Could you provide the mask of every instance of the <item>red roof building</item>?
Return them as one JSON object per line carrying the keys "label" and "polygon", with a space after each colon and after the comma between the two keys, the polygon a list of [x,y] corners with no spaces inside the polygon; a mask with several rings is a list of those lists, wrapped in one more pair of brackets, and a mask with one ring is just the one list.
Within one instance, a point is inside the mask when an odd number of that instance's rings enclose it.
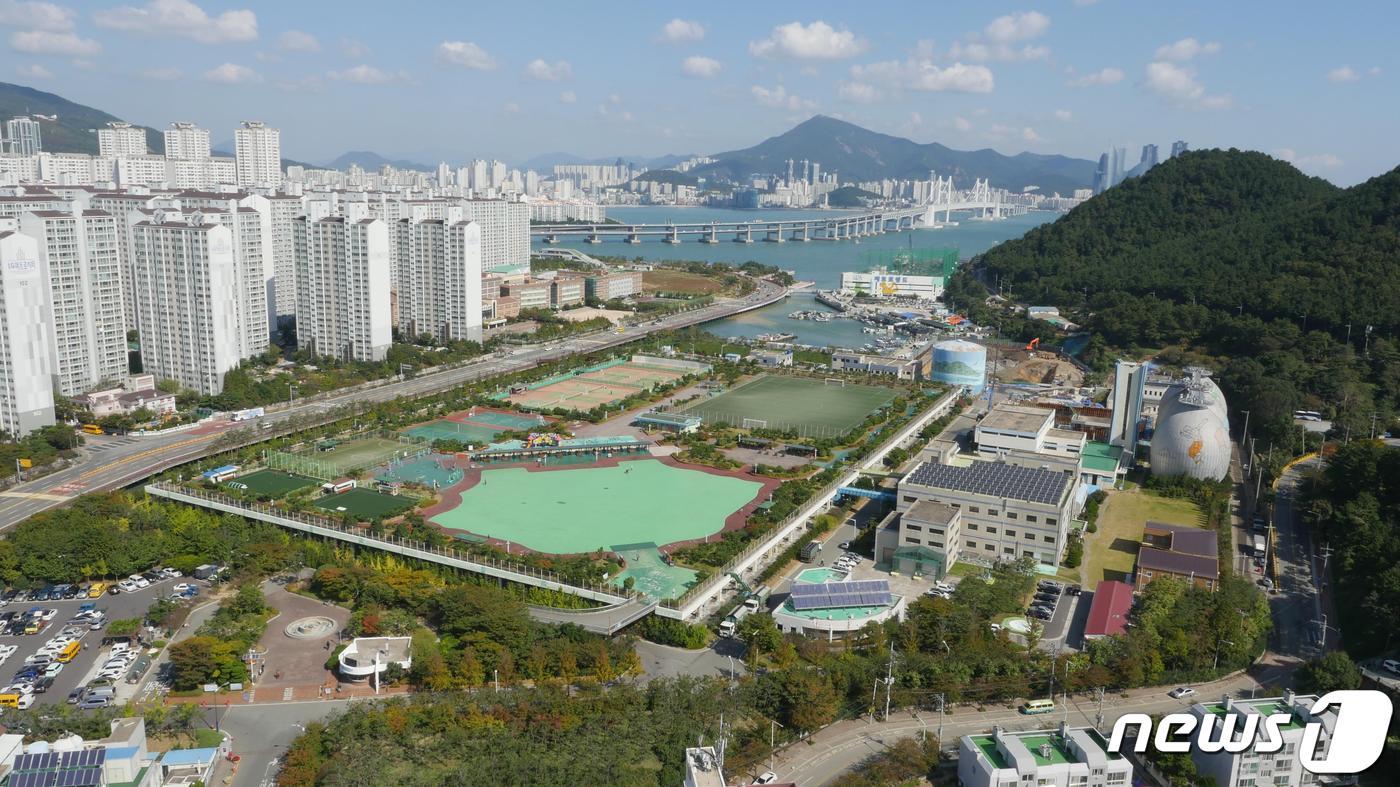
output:
{"label": "red roof building", "polygon": [[1120,634],[1125,631],[1133,600],[1133,586],[1119,581],[1101,581],[1095,590],[1084,632],[1084,639],[1093,639]]}

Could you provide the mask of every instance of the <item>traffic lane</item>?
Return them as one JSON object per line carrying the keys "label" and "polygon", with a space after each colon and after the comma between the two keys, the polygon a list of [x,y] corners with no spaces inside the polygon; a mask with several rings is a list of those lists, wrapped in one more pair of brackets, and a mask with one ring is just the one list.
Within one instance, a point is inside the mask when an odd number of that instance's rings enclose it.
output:
{"label": "traffic lane", "polygon": [[[142,617],[156,599],[171,592],[169,587],[178,582],[190,582],[187,578],[159,582],[133,593],[105,594],[99,599],[76,599],[56,601],[11,603],[3,611],[25,612],[36,606],[45,609],[55,609],[59,612],[44,630],[35,635],[16,635],[0,637],[0,644],[16,645],[18,649],[0,668],[0,677],[7,686],[14,674],[23,668],[24,659],[33,654],[61,631],[83,603],[91,601],[106,612],[109,625],[112,620]],[[97,631],[89,631],[81,641],[86,647],[56,676],[54,684],[44,693],[36,695],[36,704],[55,704],[65,702],[70,691],[80,685],[96,664],[102,651],[100,644],[107,631],[105,627]]]}

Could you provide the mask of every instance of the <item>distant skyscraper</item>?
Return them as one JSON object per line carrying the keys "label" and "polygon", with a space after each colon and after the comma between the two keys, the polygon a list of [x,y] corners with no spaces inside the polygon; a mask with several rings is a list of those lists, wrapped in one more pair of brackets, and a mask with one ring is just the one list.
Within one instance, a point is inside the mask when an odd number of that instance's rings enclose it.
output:
{"label": "distant skyscraper", "polygon": [[14,118],[6,122],[4,138],[3,152],[21,156],[36,155],[42,151],[42,136],[39,122],[33,118],[24,116]]}
{"label": "distant skyscraper", "polygon": [[280,131],[259,121],[243,121],[242,128],[236,129],[235,138],[238,186],[278,186],[281,181]]}
{"label": "distant skyscraper", "polygon": [[1093,183],[1093,190],[1094,194],[1100,194],[1107,190],[1110,186],[1110,169],[1109,154],[1105,153],[1100,156],[1098,164],[1095,171]]}
{"label": "distant skyscraper", "polygon": [[390,298],[391,282],[388,253],[389,230],[383,221],[376,219],[349,220],[342,217],[328,217],[317,220],[299,217],[294,223],[297,290],[296,325],[298,346],[317,355],[366,362],[380,361],[385,358],[392,341],[391,305]]}
{"label": "distant skyscraper", "polygon": [[47,308],[42,269],[36,240],[20,232],[0,232],[0,367],[5,371],[0,376],[0,429],[15,437],[24,436],[36,429],[55,423],[52,381],[54,367],[47,335],[51,311]]}
{"label": "distant skyscraper", "polygon": [[186,161],[201,161],[211,158],[212,150],[209,131],[188,122],[172,122],[164,134],[166,159]]}
{"label": "distant skyscraper", "polygon": [[1145,172],[1149,169],[1155,166],[1158,162],[1158,146],[1154,144],[1147,144],[1143,146],[1138,167],[1141,172]]}
{"label": "distant skyscraper", "polygon": [[1175,158],[1188,150],[1188,143],[1184,141],[1177,141],[1172,144],[1171,151],[1171,158]]}
{"label": "distant skyscraper", "polygon": [[1122,182],[1125,177],[1126,161],[1126,148],[1120,147],[1115,147],[1111,149],[1109,186],[1115,186]]}
{"label": "distant skyscraper", "polygon": [[116,121],[107,123],[107,128],[97,130],[99,145],[99,156],[114,158],[144,156],[148,154],[146,131],[144,128],[134,127],[129,123]]}

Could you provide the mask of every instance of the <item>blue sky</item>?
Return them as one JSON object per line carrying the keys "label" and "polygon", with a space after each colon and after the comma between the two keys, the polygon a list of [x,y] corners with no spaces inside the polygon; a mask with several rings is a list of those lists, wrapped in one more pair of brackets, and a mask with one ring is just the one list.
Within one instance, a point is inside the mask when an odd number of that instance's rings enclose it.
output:
{"label": "blue sky", "polygon": [[1262,149],[1345,186],[1400,164],[1400,56],[1390,40],[1400,28],[1400,5],[1388,2],[1299,3],[1091,0],[1010,3],[876,2],[634,2],[396,3],[115,0],[84,2],[0,0],[0,79],[33,86],[159,129],[174,119],[198,121],[226,141],[241,119],[261,119],[282,128],[284,156],[319,162],[356,148],[425,161],[499,158],[513,163],[552,150],[590,156],[706,153],[747,146],[820,112],[880,131],[956,147],[1056,153],[1092,158],[1111,144],[1129,147],[1132,161],[1143,143]]}

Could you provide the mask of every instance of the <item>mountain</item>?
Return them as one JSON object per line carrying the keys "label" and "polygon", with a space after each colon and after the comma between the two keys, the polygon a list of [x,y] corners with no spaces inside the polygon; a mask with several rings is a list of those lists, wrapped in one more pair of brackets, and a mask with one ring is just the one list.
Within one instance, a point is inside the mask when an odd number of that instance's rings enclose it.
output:
{"label": "mountain", "polygon": [[739,182],[752,173],[785,174],[788,160],[819,162],[824,172],[836,171],[844,183],[885,178],[908,179],[927,178],[931,170],[939,176],[952,176],[959,187],[969,187],[975,178],[988,178],[993,186],[1019,191],[1028,186],[1037,186],[1042,193],[1070,194],[1074,189],[1091,186],[1095,162],[1062,156],[1025,153],[1007,156],[990,149],[958,151],[937,143],[921,144],[902,138],[876,132],[833,118],[817,115],[786,132],[746,149],[713,154],[717,161],[692,170],[695,174]]}
{"label": "mountain", "polygon": [[563,152],[554,152],[537,155],[516,165],[521,171],[534,170],[542,174],[551,173],[554,165],[588,164],[595,165],[611,165],[620,160],[638,167],[644,167],[650,169],[667,169],[696,156],[692,154],[668,154],[656,157],[634,156],[621,156],[589,158]]}
{"label": "mountain", "polygon": [[386,165],[399,169],[412,170],[426,172],[436,172],[436,167],[410,161],[389,159],[371,151],[350,151],[323,165],[323,168],[343,170],[354,164],[367,171],[376,171]]}

